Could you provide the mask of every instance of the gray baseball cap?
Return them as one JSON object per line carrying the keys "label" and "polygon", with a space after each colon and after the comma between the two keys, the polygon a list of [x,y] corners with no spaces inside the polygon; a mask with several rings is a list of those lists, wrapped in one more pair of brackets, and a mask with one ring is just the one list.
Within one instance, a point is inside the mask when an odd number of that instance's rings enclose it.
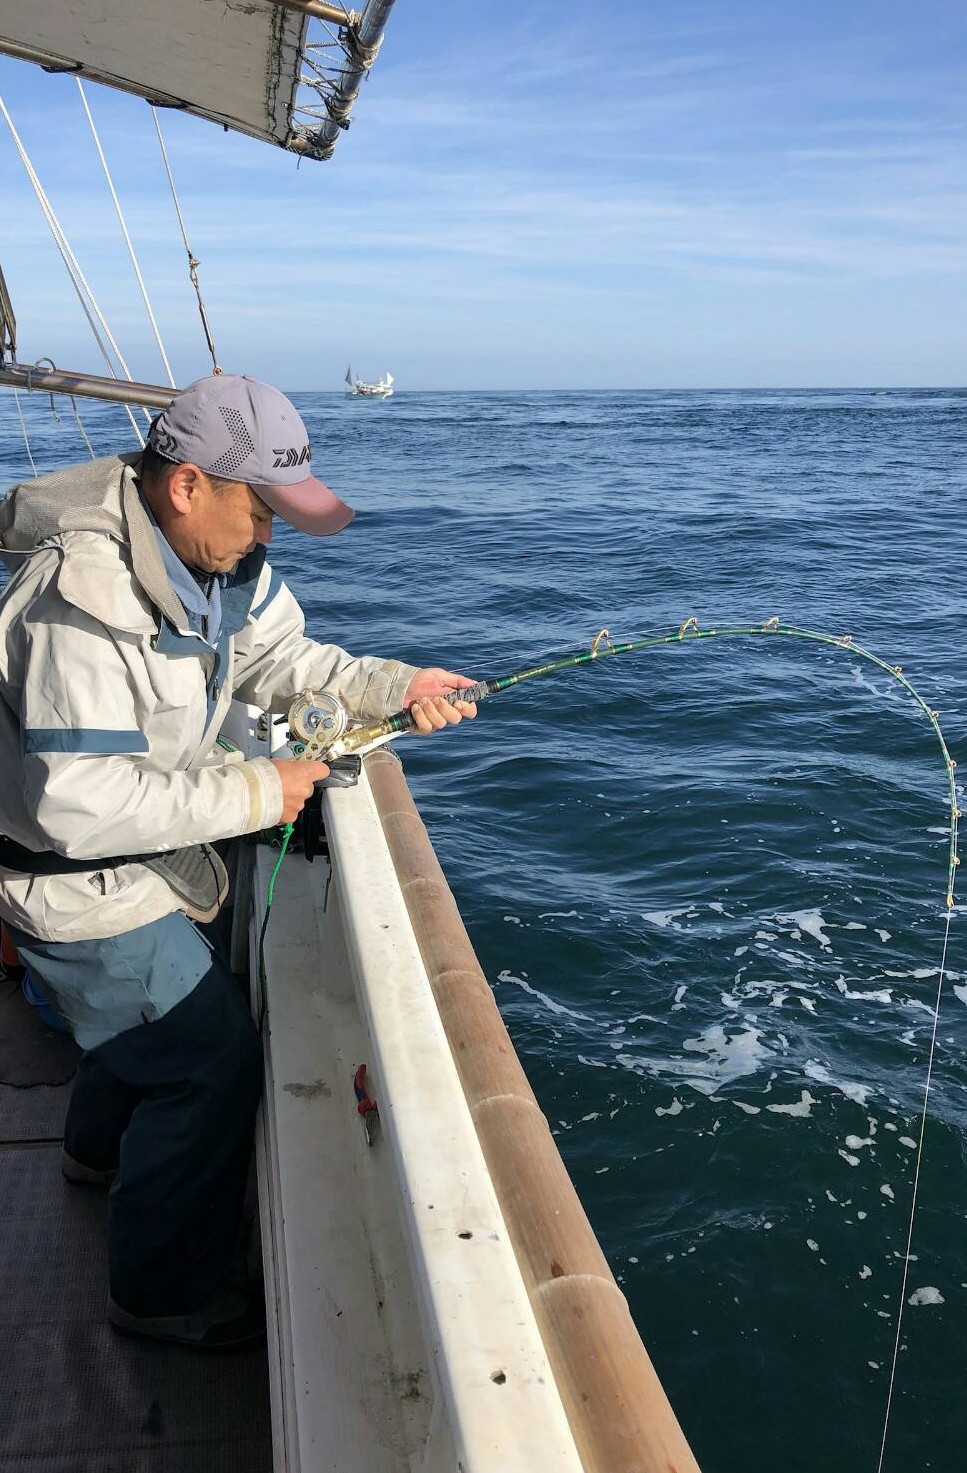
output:
{"label": "gray baseball cap", "polygon": [[311,454],[307,429],[293,404],[279,391],[246,375],[220,374],[197,380],[175,396],[168,408],[154,419],[147,442],[159,455],[177,464],[191,463],[212,476],[245,482],[274,511],[294,527],[313,535],[331,535],[350,523],[355,512],[319,480],[308,474]]}

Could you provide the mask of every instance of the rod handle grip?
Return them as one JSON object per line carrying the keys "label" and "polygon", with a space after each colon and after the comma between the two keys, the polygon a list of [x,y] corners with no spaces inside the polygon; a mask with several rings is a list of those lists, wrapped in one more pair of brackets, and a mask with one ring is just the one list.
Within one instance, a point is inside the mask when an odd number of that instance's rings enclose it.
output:
{"label": "rod handle grip", "polygon": [[[446,693],[444,698],[450,705],[460,702],[475,703],[491,693],[488,683],[484,681],[471,686]],[[411,710],[407,709],[396,718],[400,723],[398,730],[403,731],[413,730],[415,723]]]}

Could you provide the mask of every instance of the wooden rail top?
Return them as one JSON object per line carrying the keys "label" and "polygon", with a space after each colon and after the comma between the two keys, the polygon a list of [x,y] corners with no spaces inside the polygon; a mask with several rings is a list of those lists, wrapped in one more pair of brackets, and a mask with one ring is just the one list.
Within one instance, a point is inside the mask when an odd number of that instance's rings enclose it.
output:
{"label": "wooden rail top", "polygon": [[558,1387],[586,1473],[700,1473],[697,1465],[633,1322],[625,1298],[615,1282],[514,1049],[396,757],[380,749],[365,758],[366,770],[414,931]]}

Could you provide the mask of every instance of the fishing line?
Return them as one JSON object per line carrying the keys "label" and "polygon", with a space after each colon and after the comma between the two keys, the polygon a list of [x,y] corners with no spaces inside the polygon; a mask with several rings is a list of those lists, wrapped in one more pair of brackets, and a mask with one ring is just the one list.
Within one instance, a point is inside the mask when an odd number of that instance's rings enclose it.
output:
{"label": "fishing line", "polygon": [[[777,616],[760,625],[731,626],[702,630],[694,617],[688,619],[674,632],[658,633],[636,640],[614,644],[607,629],[600,630],[589,648],[537,665],[485,680],[445,695],[448,703],[477,702],[527,681],[622,654],[716,638],[755,637],[790,637],[819,643],[845,651],[874,665],[902,686],[929,720],[944,758],[948,779],[950,823],[946,900],[948,908],[954,905],[954,874],[959,862],[957,852],[959,811],[954,774],[956,766],[939,725],[938,716],[904,675],[901,666],[889,663],[855,642],[852,635],[837,636],[780,622]],[[312,692],[303,692],[290,709],[289,720],[298,737],[297,755],[306,759],[327,761],[349,753],[363,753],[416,727],[411,710],[400,711],[377,722],[351,727],[339,702],[330,697],[314,697]]]}
{"label": "fishing line", "polygon": [[908,1226],[898,1307],[896,1335],[894,1345],[877,1472],[882,1473],[884,1462],[901,1341],[915,1219],[917,1207],[921,1167],[938,1028],[943,983],[945,974],[947,950],[952,919],[954,912],[952,906],[947,911],[938,985],[933,1014],[933,1021],[914,1175],[910,1216]]}
{"label": "fishing line", "polygon": [[258,991],[259,995],[258,1030],[261,1035],[263,1029],[267,1002],[266,980],[265,941],[273,904],[276,882],[291,839],[294,831],[294,823],[288,822],[281,828],[281,847],[267,886],[264,916],[258,943]]}
{"label": "fishing line", "polygon": [[[589,648],[481,682],[447,694],[447,702],[477,702],[527,681],[628,653],[716,638],[783,637],[804,640],[832,647],[871,664],[897,682],[927,717],[941,750],[947,774],[950,830],[946,882],[946,920],[929,1052],[897,1318],[897,1326],[877,1472],[882,1473],[899,1356],[926,1127],[949,938],[955,903],[955,878],[958,865],[958,823],[962,815],[957,802],[956,767],[939,724],[938,713],[919,694],[898,665],[890,663],[855,642],[852,635],[836,635],[783,623],[776,616],[759,625],[729,626],[704,630],[692,616],[675,631],[660,632],[632,641],[614,644],[607,629],[600,630]],[[362,754],[415,728],[415,719],[409,709],[372,723],[351,727],[347,714],[335,698],[306,691],[293,704],[288,718],[296,743],[294,750],[296,757],[331,762],[348,753]]]}

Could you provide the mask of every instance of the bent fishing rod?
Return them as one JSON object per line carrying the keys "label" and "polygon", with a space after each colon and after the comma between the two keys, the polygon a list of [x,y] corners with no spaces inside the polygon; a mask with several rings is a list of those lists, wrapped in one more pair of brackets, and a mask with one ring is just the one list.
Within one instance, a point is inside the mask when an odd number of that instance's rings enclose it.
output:
{"label": "bent fishing rod", "polygon": [[[954,772],[956,767],[939,724],[938,713],[925,701],[898,666],[888,662],[856,643],[851,634],[839,636],[782,623],[777,616],[761,624],[702,629],[692,616],[676,630],[614,644],[607,629],[601,629],[588,649],[492,678],[447,694],[446,701],[475,703],[525,681],[584,666],[609,657],[714,638],[753,637],[790,637],[830,646],[875,666],[897,682],[919,707],[931,725],[944,759],[948,782],[949,840],[946,886],[946,915],[927,1065],[909,1217],[896,1312],[896,1328],[877,1470],[883,1473],[901,1345],[929,1103],[951,924],[955,906],[959,810]],[[288,716],[294,756],[332,763],[347,755],[361,755],[415,728],[415,720],[408,709],[373,723],[352,725],[343,705],[329,694],[304,691],[294,700]],[[268,915],[267,910],[260,940],[260,983],[264,994],[264,960],[262,949]],[[271,891],[292,829],[290,824],[272,876]]]}
{"label": "bent fishing rod", "polygon": [[[500,676],[492,677],[445,695],[448,703],[476,703],[526,681],[593,664],[600,660],[629,653],[717,638],[754,637],[765,638],[790,637],[827,645],[873,664],[903,687],[929,721],[942,753],[947,773],[950,823],[946,900],[948,909],[954,906],[955,875],[958,864],[958,820],[963,816],[958,806],[954,771],[956,767],[939,724],[938,714],[914,688],[899,665],[891,664],[857,643],[850,634],[839,636],[783,623],[776,616],[761,624],[701,629],[696,618],[690,617],[676,630],[615,644],[606,628],[601,630],[586,649]],[[353,726],[342,702],[330,694],[303,691],[292,704],[288,716],[295,757],[330,762],[351,754],[361,755],[414,729],[416,720],[408,709],[374,722]]]}

